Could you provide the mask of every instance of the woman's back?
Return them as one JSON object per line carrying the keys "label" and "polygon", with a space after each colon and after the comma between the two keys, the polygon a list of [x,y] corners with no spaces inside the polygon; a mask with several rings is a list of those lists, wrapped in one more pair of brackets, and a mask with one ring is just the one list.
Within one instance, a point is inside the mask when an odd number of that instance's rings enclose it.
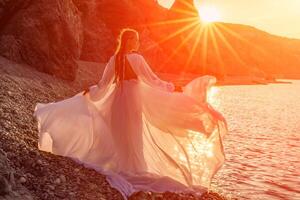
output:
{"label": "woman's back", "polygon": [[137,79],[137,76],[132,67],[129,61],[128,60],[127,56],[125,56],[125,60],[124,73],[124,80]]}
{"label": "woman's back", "polygon": [[115,82],[123,81],[125,80],[138,79],[137,73],[134,70],[132,65],[136,65],[135,61],[129,61],[130,57],[129,56],[127,56],[131,54],[126,54],[123,56],[115,55],[114,58],[115,59],[114,66],[116,74],[114,81]]}

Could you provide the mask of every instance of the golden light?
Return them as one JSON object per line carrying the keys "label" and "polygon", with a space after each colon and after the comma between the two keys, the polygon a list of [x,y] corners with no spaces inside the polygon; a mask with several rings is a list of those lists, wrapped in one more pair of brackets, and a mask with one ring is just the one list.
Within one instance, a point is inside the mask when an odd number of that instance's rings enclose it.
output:
{"label": "golden light", "polygon": [[208,91],[207,96],[207,101],[209,102],[213,102],[215,100],[215,96],[218,94],[219,90],[219,88],[218,88],[214,86],[215,87],[211,87]]}
{"label": "golden light", "polygon": [[205,23],[210,23],[215,22],[220,20],[220,16],[219,12],[214,6],[210,5],[201,5],[199,6],[198,7],[199,14],[201,21],[203,21]]}
{"label": "golden light", "polygon": [[[198,63],[202,73],[206,74],[208,70],[208,50],[210,50],[211,54],[215,53],[215,58],[217,61],[216,67],[219,69],[222,76],[226,76],[226,68],[221,48],[226,48],[229,53],[244,66],[244,61],[236,50],[231,44],[227,37],[229,35],[250,45],[254,45],[249,41],[248,41],[240,35],[221,23],[212,23],[222,21],[222,16],[220,11],[215,5],[204,3],[203,1],[197,0],[189,1],[183,0],[179,1],[185,5],[172,8],[174,15],[178,14],[178,18],[171,17],[166,20],[152,22],[138,25],[142,27],[146,26],[158,28],[162,27],[163,30],[173,26],[178,26],[177,31],[170,32],[161,37],[154,43],[146,48],[145,51],[149,51],[158,46],[171,41],[173,38],[178,38],[176,46],[169,53],[168,58],[165,59],[161,66],[168,64],[175,57],[181,54],[181,50],[190,48],[190,51],[185,63],[182,66],[182,72],[187,68],[189,68],[191,63],[195,66],[195,58],[200,58]],[[218,88],[213,88],[207,92],[207,99],[210,103],[214,102],[214,105],[218,105],[217,98],[214,98],[218,92]],[[161,3],[163,3],[167,0],[157,0]],[[194,11],[196,7],[198,13]]]}

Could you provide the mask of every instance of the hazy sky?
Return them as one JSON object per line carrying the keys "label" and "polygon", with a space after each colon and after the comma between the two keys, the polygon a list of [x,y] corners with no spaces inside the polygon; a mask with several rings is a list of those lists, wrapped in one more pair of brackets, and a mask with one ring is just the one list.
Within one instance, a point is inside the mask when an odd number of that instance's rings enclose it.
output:
{"label": "hazy sky", "polygon": [[[220,21],[235,23],[252,25],[260,29],[268,32],[273,34],[295,38],[300,38],[300,0],[194,0],[204,4],[213,6],[219,11],[220,15]],[[159,0],[157,1],[166,7],[170,7],[175,0]]]}

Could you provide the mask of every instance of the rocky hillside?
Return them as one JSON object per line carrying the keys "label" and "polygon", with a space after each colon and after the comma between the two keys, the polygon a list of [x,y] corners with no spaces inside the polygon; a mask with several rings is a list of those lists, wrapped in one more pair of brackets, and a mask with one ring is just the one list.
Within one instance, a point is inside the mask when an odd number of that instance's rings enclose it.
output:
{"label": "rocky hillside", "polygon": [[168,59],[162,61],[160,66],[156,66],[159,71],[170,72],[177,74],[181,72],[190,72],[200,74],[212,74],[218,77],[231,76],[254,76],[263,77],[267,79],[272,79],[272,77],[300,78],[300,40],[287,38],[273,35],[250,26],[237,24],[221,23],[217,23],[206,25],[198,22],[198,14],[196,9],[192,7],[192,0],[177,0],[168,12],[164,25],[156,26],[149,26],[148,29],[151,30],[152,36],[160,45],[160,46],[167,55]]}
{"label": "rocky hillside", "polygon": [[[0,55],[20,63],[25,63],[35,68],[40,71],[48,73],[67,80],[74,80],[78,66],[76,60],[81,59],[89,61],[106,62],[113,52],[116,45],[116,37],[121,29],[128,26],[136,28],[140,31],[142,40],[142,47],[153,43],[146,28],[142,26],[148,19],[143,10],[148,9],[155,9],[152,11],[163,12],[164,9],[160,7],[153,1],[146,3],[141,0],[136,1],[120,0],[111,0],[107,1],[97,0],[23,0],[0,0]],[[162,52],[158,47],[146,55],[157,55],[158,50]]]}
{"label": "rocky hillside", "polygon": [[276,76],[289,77],[300,77],[299,67],[300,63],[300,40],[284,38],[272,35],[249,26],[223,23],[215,23],[214,25],[206,26],[200,22],[197,11],[193,5],[193,0],[176,0],[170,10],[160,7],[156,0],[33,0],[0,0],[0,55],[20,63],[25,63],[39,70],[67,80],[74,80],[78,66],[76,59],[97,62],[106,62],[114,51],[116,44],[116,38],[120,30],[125,27],[133,27],[140,32],[142,44],[141,52],[156,70],[175,74],[189,72],[200,74],[212,74],[219,77],[230,76],[250,75],[268,77]]}
{"label": "rocky hillside", "polygon": [[77,69],[77,65],[75,61],[81,54],[82,43],[83,39],[82,32],[83,27],[81,22],[80,13],[71,0],[66,0],[62,1],[58,0],[0,0],[0,54],[12,60],[22,63],[26,63],[40,71],[52,74],[65,79],[73,79]]}
{"label": "rocky hillside", "polygon": [[[224,23],[215,23],[211,29],[211,35],[208,34],[206,46],[207,50],[206,59],[201,61],[199,66],[195,65],[194,71],[198,72],[202,65],[203,73],[222,74],[234,76],[243,75],[249,75],[260,76],[268,78],[275,77],[280,77],[291,78],[296,77],[300,78],[300,40],[292,39],[276,36],[249,26]],[[200,43],[198,51],[200,55],[203,55],[204,49],[204,42]]]}

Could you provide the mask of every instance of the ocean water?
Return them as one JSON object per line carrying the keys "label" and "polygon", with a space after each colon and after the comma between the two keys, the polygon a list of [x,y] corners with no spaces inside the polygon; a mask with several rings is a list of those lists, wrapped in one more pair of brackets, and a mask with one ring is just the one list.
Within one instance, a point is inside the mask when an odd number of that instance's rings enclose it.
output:
{"label": "ocean water", "polygon": [[226,156],[226,163],[216,175],[212,184],[212,188],[230,198],[258,200],[300,200],[300,80],[294,81],[290,84],[251,85],[237,86],[229,86],[213,87],[209,95],[209,102],[224,115],[227,120],[229,128],[229,133],[224,140],[224,144]]}

